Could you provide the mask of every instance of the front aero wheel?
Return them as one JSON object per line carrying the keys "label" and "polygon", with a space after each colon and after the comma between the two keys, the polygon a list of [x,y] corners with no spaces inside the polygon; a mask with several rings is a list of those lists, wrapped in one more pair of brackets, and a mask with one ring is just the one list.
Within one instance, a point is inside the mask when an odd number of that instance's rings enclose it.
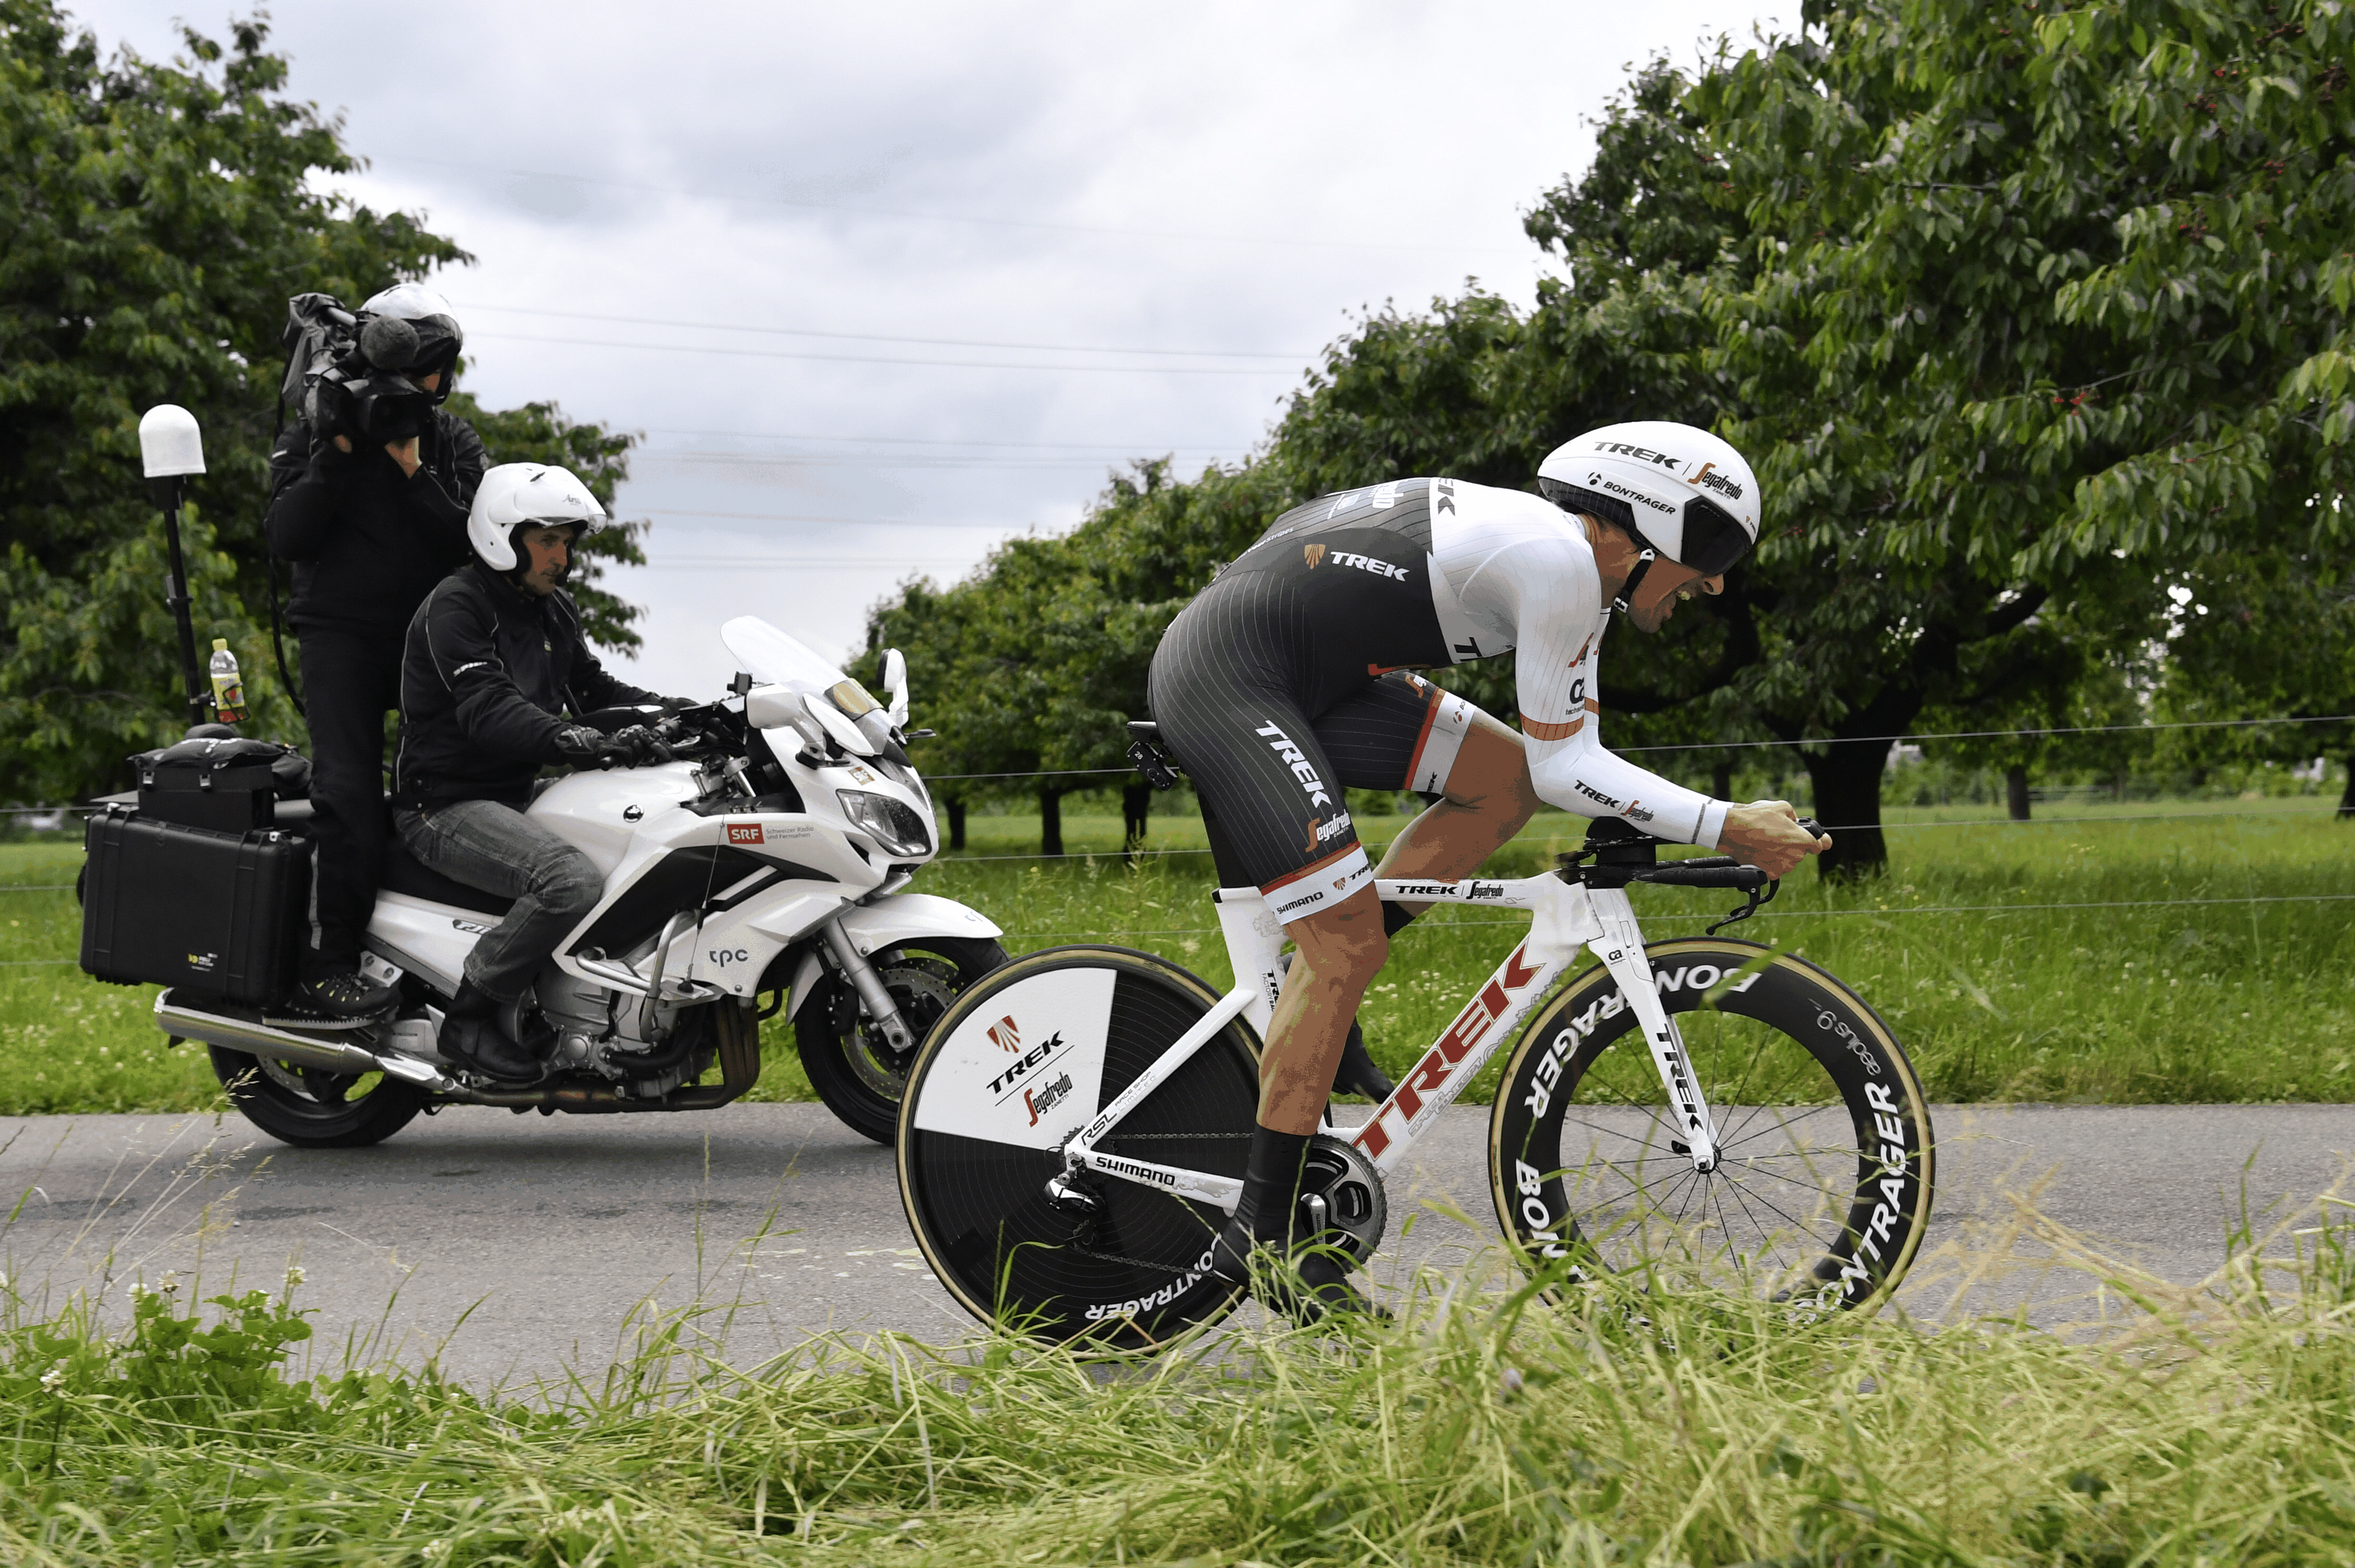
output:
{"label": "front aero wheel", "polygon": [[[1063,1168],[1062,1147],[1216,1003],[1220,995],[1199,979],[1154,957],[1125,948],[1088,947],[1049,949],[1009,963],[965,991],[935,1028],[911,1071],[897,1144],[901,1195],[914,1236],[934,1274],[962,1305],[983,1320],[1055,1343],[1087,1339],[1109,1350],[1151,1351],[1188,1328],[1224,1317],[1242,1292],[1206,1273],[1209,1243],[1227,1216],[1220,1209],[1119,1178],[1082,1176],[1092,1204],[1057,1205],[1046,1186]],[[1245,1171],[1258,1099],[1257,1038],[1240,1019],[1230,1023],[1101,1141],[1104,1151],[1239,1179]]]}
{"label": "front aero wheel", "polygon": [[406,1126],[427,1105],[427,1091],[383,1074],[345,1075],[213,1045],[208,1048],[218,1078],[240,1113],[272,1137],[298,1148],[356,1148],[377,1144]]}
{"label": "front aero wheel", "polygon": [[1806,961],[1750,942],[1696,938],[1647,948],[1661,1001],[1676,1022],[1719,1131],[1720,1164],[1706,1175],[1694,1169],[1666,1105],[1657,1071],[1610,973],[1599,967],[1578,978],[1531,1022],[1508,1062],[1491,1116],[1490,1172],[1498,1218],[1540,1269],[1562,1259],[1573,1281],[1590,1270],[1646,1275],[1657,1287],[1716,1289],[1825,1311],[1878,1306],[1895,1287],[1921,1245],[1933,1198],[1933,1148],[1929,1112],[1913,1069],[1880,1018],[1840,981]]}
{"label": "front aero wheel", "polygon": [[[890,1146],[895,1139],[900,1103],[916,1049],[894,1053],[845,978],[830,969],[804,1002],[795,1021],[797,1046],[804,1070],[823,1101],[848,1127],[877,1142]],[[919,937],[874,954],[870,959],[918,1046],[963,990],[1007,961],[1004,949],[993,939]]]}

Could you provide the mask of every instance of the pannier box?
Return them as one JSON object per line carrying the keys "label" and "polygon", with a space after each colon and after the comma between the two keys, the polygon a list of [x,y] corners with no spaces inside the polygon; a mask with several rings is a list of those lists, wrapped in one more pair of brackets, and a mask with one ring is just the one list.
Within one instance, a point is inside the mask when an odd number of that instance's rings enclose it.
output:
{"label": "pannier box", "polygon": [[244,737],[191,739],[134,757],[141,815],[150,821],[240,833],[271,826],[277,787],[274,771],[290,752],[284,746]]}
{"label": "pannier box", "polygon": [[281,1000],[293,984],[295,948],[306,916],[312,848],[309,840],[279,831],[234,833],[164,821],[112,807],[88,819],[80,968],[99,979],[118,983],[164,985],[241,1002],[265,1005]]}

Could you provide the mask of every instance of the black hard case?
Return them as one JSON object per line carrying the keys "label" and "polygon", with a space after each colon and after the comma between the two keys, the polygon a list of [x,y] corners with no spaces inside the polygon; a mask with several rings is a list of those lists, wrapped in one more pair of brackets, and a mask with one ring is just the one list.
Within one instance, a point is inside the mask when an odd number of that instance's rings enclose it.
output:
{"label": "black hard case", "polygon": [[306,914],[312,847],[308,840],[280,831],[230,833],[148,819],[116,808],[89,818],[80,967],[101,980],[125,984],[157,984],[240,1002],[266,1004],[281,1000],[293,984],[296,943]]}

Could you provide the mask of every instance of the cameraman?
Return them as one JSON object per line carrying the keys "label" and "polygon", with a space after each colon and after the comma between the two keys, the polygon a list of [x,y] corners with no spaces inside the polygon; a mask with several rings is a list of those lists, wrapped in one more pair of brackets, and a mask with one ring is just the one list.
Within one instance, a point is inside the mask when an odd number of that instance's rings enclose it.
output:
{"label": "cameraman", "polygon": [[509,911],[474,943],[439,1033],[442,1054],[496,1081],[536,1081],[545,1069],[518,1036],[519,1001],[550,953],[602,897],[604,878],[585,853],[525,814],[542,765],[632,766],[671,759],[666,746],[644,725],[609,735],[581,722],[581,715],[613,706],[659,704],[673,711],[691,705],[625,684],[606,672],[588,645],[575,604],[563,589],[580,539],[605,524],[605,512],[578,478],[564,469],[515,462],[488,470],[474,501],[469,527],[474,560],[446,577],[426,600],[408,631],[395,801],[400,839],[418,861],[453,879],[515,900]]}
{"label": "cameraman", "polygon": [[322,380],[272,455],[272,500],[265,524],[272,552],[294,563],[294,592],[287,613],[299,639],[313,767],[314,869],[310,936],[298,957],[299,994],[307,1004],[337,1016],[366,1016],[391,1004],[390,991],[358,973],[361,942],[371,915],[389,827],[383,801],[385,713],[397,707],[405,636],[410,620],[436,583],[465,558],[467,514],[487,464],[484,444],[470,425],[440,408],[449,395],[463,334],[445,299],[411,281],[383,291],[360,306],[359,322],[367,358],[351,362],[366,395],[356,397],[340,379]]}

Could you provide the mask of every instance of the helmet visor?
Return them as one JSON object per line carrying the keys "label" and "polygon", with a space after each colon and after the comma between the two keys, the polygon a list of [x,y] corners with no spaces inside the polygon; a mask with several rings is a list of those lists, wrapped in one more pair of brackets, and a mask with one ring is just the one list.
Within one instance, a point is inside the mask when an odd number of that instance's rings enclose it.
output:
{"label": "helmet visor", "polygon": [[1747,554],[1753,542],[1748,531],[1725,510],[1709,498],[1697,496],[1687,501],[1683,512],[1682,564],[1698,571],[1706,578],[1722,575]]}

